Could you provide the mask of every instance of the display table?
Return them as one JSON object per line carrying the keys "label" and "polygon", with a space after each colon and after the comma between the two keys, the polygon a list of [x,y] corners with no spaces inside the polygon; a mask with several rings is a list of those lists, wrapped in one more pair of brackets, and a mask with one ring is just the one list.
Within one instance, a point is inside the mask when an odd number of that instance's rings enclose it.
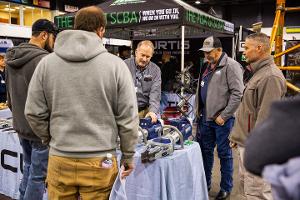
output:
{"label": "display table", "polygon": [[130,176],[126,178],[125,189],[118,178],[115,183],[111,195],[111,200],[208,200],[208,195],[204,170],[202,160],[201,151],[198,143],[194,142],[191,146],[187,146],[182,150],[177,150],[170,156],[156,160],[152,163],[141,163],[140,154],[140,147],[135,155],[135,163],[136,167]]}
{"label": "display table", "polygon": [[[20,181],[22,177],[22,168],[23,160],[22,149],[19,142],[19,139],[16,133],[12,131],[6,132],[0,129],[0,150],[1,154],[0,177],[0,193],[10,197],[14,199],[18,199],[19,194],[18,189]],[[0,110],[0,118],[11,118],[11,113],[9,109]]]}
{"label": "display table", "polygon": [[[207,200],[208,196],[204,171],[202,161],[201,151],[198,143],[187,146],[182,150],[177,150],[170,156],[153,161],[155,162],[145,164],[141,163],[140,154],[141,148],[137,148],[137,151],[135,155],[135,163],[136,167],[130,176],[126,178],[125,188],[121,187],[119,179],[115,182],[110,199],[113,200],[183,200]],[[0,193],[17,200],[19,195],[18,189],[20,181],[22,177],[22,172],[21,168],[23,160],[22,155],[22,151],[17,134],[10,132],[4,132],[0,129],[0,149],[1,155],[0,178]],[[10,110],[0,110],[0,118],[7,118],[11,117]]]}

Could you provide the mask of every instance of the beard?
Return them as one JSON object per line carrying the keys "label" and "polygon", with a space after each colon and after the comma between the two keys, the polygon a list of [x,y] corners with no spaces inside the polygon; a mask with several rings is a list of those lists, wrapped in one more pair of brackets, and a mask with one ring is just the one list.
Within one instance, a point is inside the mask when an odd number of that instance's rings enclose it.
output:
{"label": "beard", "polygon": [[44,49],[50,53],[54,52],[53,51],[53,47],[51,47],[49,41],[49,37],[48,37],[45,43],[45,45]]}

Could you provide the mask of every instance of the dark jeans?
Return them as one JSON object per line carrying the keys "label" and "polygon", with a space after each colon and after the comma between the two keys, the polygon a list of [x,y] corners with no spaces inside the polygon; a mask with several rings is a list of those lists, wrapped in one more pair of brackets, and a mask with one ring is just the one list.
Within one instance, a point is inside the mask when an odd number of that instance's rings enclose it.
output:
{"label": "dark jeans", "polygon": [[163,91],[161,93],[160,109],[160,113],[163,114],[164,110],[168,107],[168,99],[167,92]]}
{"label": "dark jeans", "polygon": [[19,200],[42,200],[45,190],[45,183],[48,161],[48,151],[49,153],[48,147],[44,145],[40,142],[35,141],[31,141],[24,139],[20,138],[20,143],[22,147],[23,151],[24,160],[23,171],[23,177],[21,182],[19,188],[20,195]]}
{"label": "dark jeans", "polygon": [[229,145],[229,141],[228,137],[232,128],[234,123],[234,119],[233,117],[227,120],[223,126],[219,126],[213,121],[205,121],[202,116],[198,122],[197,140],[199,143],[202,151],[203,161],[206,176],[207,186],[209,189],[211,186],[211,177],[214,160],[214,149],[217,144],[218,156],[220,160],[221,170],[221,180],[220,187],[222,191],[231,192],[233,185],[232,177],[233,175],[233,162],[232,151]]}

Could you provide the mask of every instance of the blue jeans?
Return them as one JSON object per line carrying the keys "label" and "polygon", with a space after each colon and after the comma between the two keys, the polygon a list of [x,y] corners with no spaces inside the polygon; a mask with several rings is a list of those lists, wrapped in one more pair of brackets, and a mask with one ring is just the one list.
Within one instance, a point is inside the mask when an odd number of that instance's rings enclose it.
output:
{"label": "blue jeans", "polygon": [[19,199],[22,200],[42,200],[45,190],[45,182],[47,170],[48,160],[48,155],[49,151],[48,147],[44,145],[40,142],[27,140],[20,138],[20,143],[22,147],[23,151],[24,164],[23,167],[23,177],[19,187],[20,196]]}
{"label": "blue jeans", "polygon": [[227,120],[223,126],[219,126],[213,121],[205,121],[202,116],[198,123],[197,140],[199,143],[202,151],[203,161],[206,178],[207,183],[207,187],[210,188],[211,186],[211,179],[212,171],[214,160],[214,149],[217,144],[217,148],[218,156],[220,160],[221,170],[221,180],[220,187],[222,191],[231,192],[233,185],[232,177],[233,175],[233,163],[232,150],[229,145],[229,141],[228,137],[232,128],[234,123],[234,119],[233,117]]}
{"label": "blue jeans", "polygon": [[168,99],[167,92],[163,91],[161,93],[160,109],[160,113],[163,114],[164,110],[168,107]]}

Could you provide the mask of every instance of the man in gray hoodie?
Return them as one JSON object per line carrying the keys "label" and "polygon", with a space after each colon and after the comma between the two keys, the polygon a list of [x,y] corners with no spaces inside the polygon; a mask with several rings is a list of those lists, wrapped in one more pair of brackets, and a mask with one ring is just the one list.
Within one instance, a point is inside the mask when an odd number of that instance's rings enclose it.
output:
{"label": "man in gray hoodie", "polygon": [[32,36],[29,43],[23,43],[16,47],[11,48],[7,51],[6,58],[6,68],[7,100],[9,108],[12,112],[13,120],[13,127],[18,134],[23,151],[24,160],[23,173],[23,178],[19,187],[20,195],[19,199],[21,200],[26,199],[39,200],[43,198],[45,187],[44,183],[46,176],[48,157],[48,147],[42,144],[41,140],[36,136],[26,120],[24,115],[24,111],[28,88],[32,75],[36,67],[42,58],[52,51],[54,45],[54,41],[57,30],[54,24],[48,20],[44,19],[40,19],[35,22],[32,27]]}
{"label": "man in gray hoodie", "polygon": [[107,52],[102,43],[106,22],[104,12],[98,7],[87,7],[78,11],[75,17],[75,30],[67,30],[60,33],[57,37],[53,53],[42,59],[35,72],[30,83],[25,111],[26,117],[30,125],[43,142],[50,145],[49,159],[47,179],[48,187],[48,199],[77,199],[79,195],[84,199],[108,199],[113,184],[118,172],[117,164],[115,153],[117,145],[117,136],[120,136],[120,147],[122,152],[121,163],[125,168],[120,177],[128,176],[133,169],[133,157],[138,134],[138,112],[134,87],[130,72],[123,61],[119,58]]}

